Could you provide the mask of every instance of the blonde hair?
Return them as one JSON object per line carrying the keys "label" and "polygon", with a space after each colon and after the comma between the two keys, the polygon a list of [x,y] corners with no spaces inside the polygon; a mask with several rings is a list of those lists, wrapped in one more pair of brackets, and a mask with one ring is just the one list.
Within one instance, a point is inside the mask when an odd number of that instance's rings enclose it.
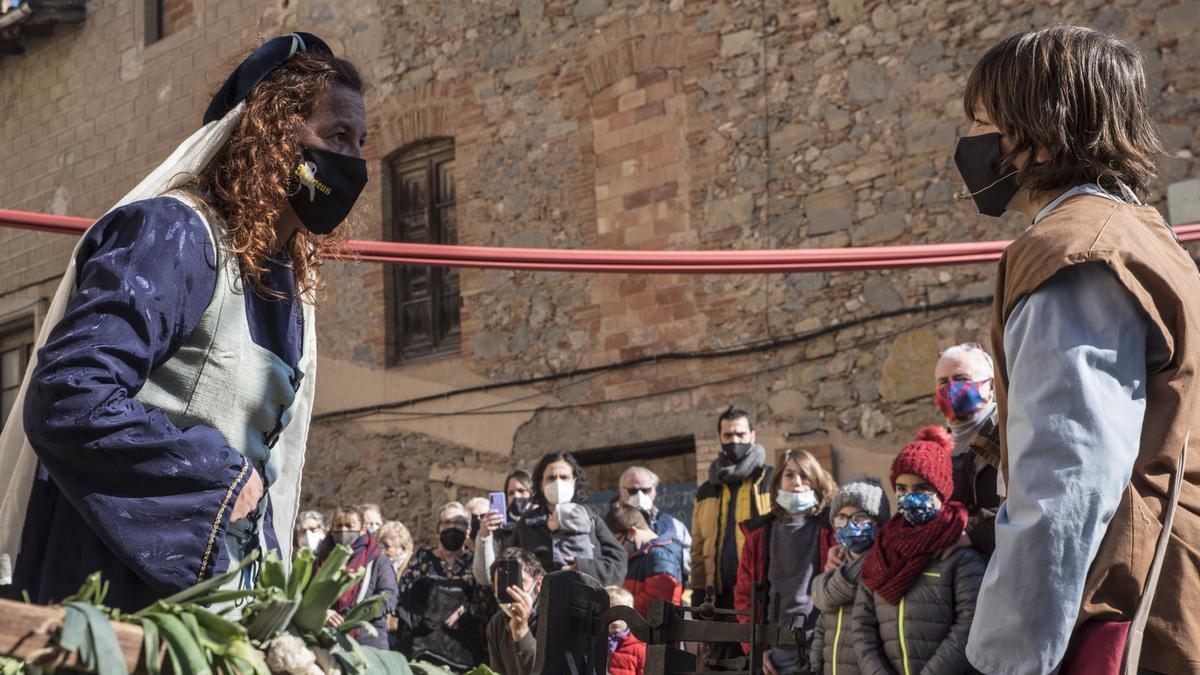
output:
{"label": "blonde hair", "polygon": [[609,598],[610,606],[621,606],[634,607],[634,599],[632,593],[623,587],[614,585],[605,587],[607,593]]}
{"label": "blonde hair", "polygon": [[484,515],[490,510],[490,503],[488,499],[484,497],[476,497],[469,500],[465,503],[465,509],[470,516],[473,508],[482,508]]}
{"label": "blonde hair", "polygon": [[382,543],[385,540],[394,540],[398,546],[405,549],[409,554],[406,558],[397,572],[397,576],[401,576],[411,563],[414,546],[413,539],[407,527],[399,521],[387,521],[380,528],[376,536],[377,540]]}
{"label": "blonde hair", "polygon": [[772,512],[779,516],[789,515],[775,503],[775,499],[780,489],[785,468],[790,463],[795,463],[802,477],[808,480],[817,496],[818,504],[814,511],[819,512],[827,507],[837,491],[837,485],[832,476],[825,470],[811,453],[802,449],[790,449],[785,451],[772,477],[770,488],[770,494],[772,502]]}

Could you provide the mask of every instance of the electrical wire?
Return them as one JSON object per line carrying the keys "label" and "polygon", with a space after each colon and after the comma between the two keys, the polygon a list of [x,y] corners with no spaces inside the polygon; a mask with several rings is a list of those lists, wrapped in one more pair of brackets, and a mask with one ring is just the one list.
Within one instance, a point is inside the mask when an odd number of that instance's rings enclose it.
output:
{"label": "electrical wire", "polygon": [[[436,417],[464,415],[472,411],[420,412],[404,413],[398,409],[457,396],[519,386],[525,386],[572,377],[583,374],[595,374],[630,368],[648,363],[730,357],[758,353],[803,343],[853,327],[894,317],[965,307],[985,305],[991,303],[991,297],[977,297],[926,305],[913,306],[859,317],[804,333],[774,340],[763,340],[729,349],[700,351],[668,352],[584,368],[484,385],[478,385],[404,400],[325,412],[313,416],[314,421],[341,418],[353,418],[386,412],[390,414]],[[589,404],[571,404],[567,406],[533,408],[485,412],[489,414],[513,414],[594,405],[601,402]],[[672,390],[623,399],[613,399],[617,402],[676,393]],[[721,382],[708,381],[681,390],[688,390]]]}
{"label": "electrical wire", "polygon": [[[376,421],[387,421],[388,417],[396,416],[407,422],[429,419],[478,415],[483,416],[514,414],[528,414],[579,409],[614,404],[626,403],[691,391],[702,387],[717,386],[744,379],[774,372],[825,357],[809,357],[805,356],[787,362],[715,380],[710,380],[665,390],[613,399],[604,399],[592,402],[499,411],[490,411],[475,413],[471,411],[447,412],[409,412],[390,410],[373,413],[383,417]],[[942,316],[917,323],[898,332],[905,333],[963,314],[959,312],[946,317]],[[860,342],[857,346],[873,346],[894,337],[895,333],[884,336],[879,336]]]}
{"label": "electrical wire", "polygon": [[[768,34],[766,0],[760,0],[760,16],[762,40],[760,62],[762,77],[762,112],[764,143],[765,177],[764,200],[764,225],[767,237],[767,249],[773,249],[773,235],[771,229],[771,188],[772,182],[771,129],[769,113],[769,94],[770,90],[769,73],[767,65],[767,48]],[[764,322],[768,339],[775,340],[770,319],[770,293],[771,277],[767,276],[763,278],[764,304]]]}

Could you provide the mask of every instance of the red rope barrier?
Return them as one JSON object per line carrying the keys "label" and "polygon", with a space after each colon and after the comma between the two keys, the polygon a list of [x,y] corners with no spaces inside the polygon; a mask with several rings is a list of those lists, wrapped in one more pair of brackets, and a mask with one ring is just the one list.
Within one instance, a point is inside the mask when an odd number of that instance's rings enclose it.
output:
{"label": "red rope barrier", "polygon": [[[923,245],[810,249],[661,251],[593,250],[509,248],[365,241],[348,241],[334,259],[426,266],[573,272],[701,274],[814,272],[819,271],[853,271],[986,263],[997,261],[1010,241],[993,241]],[[93,221],[89,219],[0,209],[0,225],[50,233],[81,235]],[[1182,241],[1200,241],[1200,223],[1177,226],[1175,230]]]}

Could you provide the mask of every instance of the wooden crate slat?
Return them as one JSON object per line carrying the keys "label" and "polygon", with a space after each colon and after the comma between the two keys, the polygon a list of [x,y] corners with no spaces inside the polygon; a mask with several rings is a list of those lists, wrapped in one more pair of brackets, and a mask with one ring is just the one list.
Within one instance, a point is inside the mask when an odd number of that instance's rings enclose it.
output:
{"label": "wooden crate slat", "polygon": [[[5,600],[0,599],[0,655],[27,660],[43,649],[54,644],[51,631],[60,626],[66,610],[61,607],[48,607]],[[143,639],[143,632],[140,626],[115,622],[111,624],[125,658],[126,666],[130,673],[138,672]],[[80,671],[84,669],[73,653],[60,667]]]}

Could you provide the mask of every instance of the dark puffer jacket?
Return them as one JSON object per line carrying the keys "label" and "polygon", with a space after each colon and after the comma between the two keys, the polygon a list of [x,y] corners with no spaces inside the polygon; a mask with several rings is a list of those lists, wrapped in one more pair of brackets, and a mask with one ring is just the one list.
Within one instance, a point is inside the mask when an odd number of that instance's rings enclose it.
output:
{"label": "dark puffer jacket", "polygon": [[[627,573],[628,555],[621,543],[616,540],[605,523],[592,512],[587,511],[592,521],[590,536],[595,555],[589,559],[580,558],[575,562],[577,570],[594,578],[604,585],[622,585]],[[547,572],[558,571],[559,566],[554,563],[552,554],[553,536],[548,526],[549,511],[545,503],[534,503],[514,526],[511,545],[529,551],[539,558]]]}
{"label": "dark puffer jacket", "polygon": [[860,674],[865,675],[893,675],[897,673],[921,673],[931,675],[952,675],[971,672],[965,650],[979,590],[986,564],[980,554],[972,548],[957,549],[945,562],[936,557],[907,591],[899,605],[892,605],[877,594],[860,584],[854,610],[854,640]]}
{"label": "dark puffer jacket", "polygon": [[814,673],[825,675],[858,675],[859,671],[853,631],[853,617],[861,570],[865,555],[818,576],[813,580],[812,595],[816,607],[819,611],[819,619],[815,629],[810,652],[810,666]]}

